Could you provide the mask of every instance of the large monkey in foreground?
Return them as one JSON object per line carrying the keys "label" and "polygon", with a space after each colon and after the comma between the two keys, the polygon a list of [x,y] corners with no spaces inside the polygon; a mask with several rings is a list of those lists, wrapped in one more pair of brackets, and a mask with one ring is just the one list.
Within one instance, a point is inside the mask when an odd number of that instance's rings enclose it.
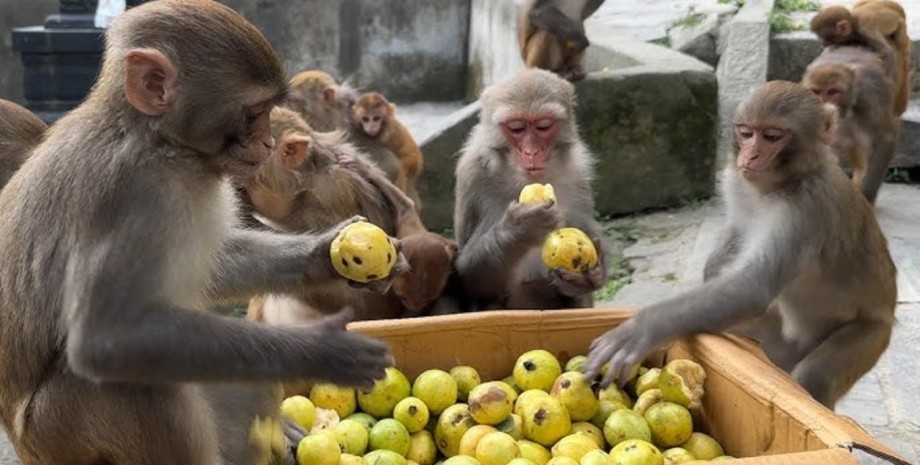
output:
{"label": "large monkey in foreground", "polygon": [[833,146],[840,156],[848,160],[853,173],[853,180],[869,202],[873,204],[896,151],[900,120],[891,110],[894,99],[891,86],[891,80],[887,77],[882,60],[878,55],[862,47],[842,46],[825,49],[807,68],[801,82],[824,102],[835,106],[838,111],[838,122],[834,137]]}
{"label": "large monkey in foreground", "polygon": [[[328,259],[328,247],[344,222],[324,233],[287,235],[237,229],[230,176],[247,177],[270,153],[269,111],[288,91],[281,64],[267,40],[250,24],[226,6],[210,0],[156,0],[125,11],[105,32],[106,50],[99,79],[83,103],[58,121],[0,194],[0,420],[24,464],[179,464],[266,464],[271,454],[289,454],[277,425],[282,379],[307,377],[345,385],[370,386],[392,362],[385,343],[343,330],[350,315],[347,311],[308,327],[272,327],[204,312],[205,305],[219,299],[244,299],[258,292],[285,291],[305,283],[339,279]],[[275,439],[253,441],[266,426]]]}
{"label": "large monkey in foreground", "polygon": [[703,285],[638,312],[632,319],[596,339],[591,346],[585,375],[593,379],[605,363],[611,363],[600,385],[605,386],[616,379],[624,383],[632,367],[660,345],[694,333],[734,330],[759,340],[770,359],[802,385],[814,398],[831,409],[862,375],[871,369],[889,344],[896,302],[896,270],[889,253],[886,240],[869,205],[838,166],[827,145],[832,137],[833,113],[803,85],[774,80],[758,88],[741,103],[735,115],[734,152],[724,172],[723,192],[728,214],[727,230],[705,265]]}
{"label": "large monkey in foreground", "polygon": [[584,20],[592,14],[603,4],[604,0],[525,0],[520,7],[517,29],[520,53],[526,67],[550,70],[571,81],[579,81],[587,75],[583,66],[584,52],[589,44],[584,28]]}
{"label": "large monkey in foreground", "polygon": [[[591,183],[593,176],[593,158],[578,136],[575,118],[575,90],[572,84],[547,70],[530,69],[490,87],[482,93],[480,120],[463,148],[456,170],[456,192],[454,226],[460,250],[457,260],[457,272],[470,298],[478,302],[479,308],[527,308],[544,309],[594,306],[592,292],[606,282],[606,247],[599,224],[594,220],[594,204]],[[600,263],[584,275],[550,270],[542,263],[540,252],[546,235],[557,228],[566,226],[580,228],[594,241],[599,253]],[[522,204],[517,201],[521,188],[535,182],[553,184],[558,201],[537,205]]]}

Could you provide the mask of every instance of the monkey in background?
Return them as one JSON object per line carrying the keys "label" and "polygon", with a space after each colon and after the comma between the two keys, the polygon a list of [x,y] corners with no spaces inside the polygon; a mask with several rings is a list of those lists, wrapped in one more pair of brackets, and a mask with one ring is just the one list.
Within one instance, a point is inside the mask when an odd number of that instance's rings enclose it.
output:
{"label": "monkey in background", "polygon": [[587,75],[583,66],[584,52],[589,43],[584,30],[584,20],[592,14],[603,4],[604,0],[526,0],[522,3],[519,13],[517,30],[521,56],[526,67],[545,69],[557,73],[564,78],[574,82],[582,79]]}
{"label": "monkey in background", "polygon": [[48,126],[36,115],[20,105],[0,98],[0,188],[6,185],[9,180],[25,161],[31,151],[41,140]]}
{"label": "monkey in background", "polygon": [[724,171],[723,194],[727,211],[727,226],[704,268],[704,282],[697,287],[639,311],[632,318],[592,342],[585,371],[587,377],[594,380],[605,363],[611,363],[600,384],[625,383],[632,367],[656,349],[681,337],[701,333],[738,332],[758,340],[772,362],[787,372],[814,398],[830,409],[878,360],[890,342],[896,303],[896,270],[887,247],[887,242],[871,207],[839,168],[828,146],[833,137],[834,112],[802,84],[774,80],[754,90],[740,104],[734,117],[734,150]]}
{"label": "monkey in background", "polygon": [[[571,83],[546,70],[530,69],[487,88],[481,95],[480,121],[473,129],[462,150],[456,169],[454,228],[459,246],[457,273],[466,295],[479,309],[516,308],[547,309],[593,307],[593,292],[606,282],[607,249],[600,226],[595,219],[592,185],[594,159],[578,136],[575,118],[575,90]],[[541,259],[541,249],[544,239],[551,231],[564,226],[580,228],[593,240],[599,256],[599,263],[584,274],[548,269]],[[536,205],[521,204],[517,201],[521,188],[535,182],[553,184],[557,201]]]}
{"label": "monkey in background", "polygon": [[[264,292],[284,292],[311,283],[342,281],[327,258],[332,240],[354,217],[321,232],[287,235],[238,228],[230,178],[247,178],[271,154],[270,112],[288,90],[279,58],[261,32],[229,8],[211,0],[158,0],[125,10],[105,32],[105,51],[99,76],[85,101],[54,124],[0,194],[0,373],[0,422],[24,465],[55,464],[265,464],[273,454],[292,459],[290,446],[304,433],[280,427],[281,380],[310,378],[347,386],[370,387],[393,362],[386,343],[344,330],[353,314],[347,310],[312,326],[271,327],[204,311],[212,303],[242,300]],[[285,438],[254,440],[253,429],[264,425]]]}
{"label": "monkey in background", "polygon": [[[250,319],[270,323],[308,322],[345,306],[353,307],[359,320],[400,317],[407,313],[400,301],[415,304],[439,296],[451,271],[454,254],[441,256],[449,241],[435,234],[427,232],[408,198],[389,181],[384,174],[359,151],[344,140],[341,132],[319,133],[312,130],[294,111],[276,107],[271,114],[272,133],[276,143],[272,155],[245,184],[255,211],[268,225],[277,230],[296,233],[325,229],[345,218],[362,215],[388,233],[409,242],[409,249],[402,252],[407,259],[408,270],[394,270],[393,286],[383,297],[373,292],[354,289],[341,282],[307,286],[285,295],[271,295],[252,300],[247,313]],[[429,240],[419,242],[414,236],[423,236]],[[421,311],[413,307],[408,313]]]}
{"label": "monkey in background", "polygon": [[891,161],[895,154],[900,124],[899,119],[891,110],[894,97],[891,84],[881,59],[877,54],[865,48],[856,46],[839,46],[825,49],[807,68],[802,80],[803,85],[817,95],[826,104],[833,105],[837,110],[838,119],[832,145],[840,156],[848,159],[853,174],[852,178],[870,204],[874,203]]}
{"label": "monkey in background", "polygon": [[423,166],[423,154],[408,130],[395,117],[396,105],[391,103],[382,94],[375,92],[369,92],[361,95],[353,107],[353,126],[355,130],[378,142],[396,156],[400,165],[395,173],[391,173],[391,180],[415,202],[416,211],[421,212],[422,205],[416,187],[416,183]]}
{"label": "monkey in background", "polygon": [[317,132],[327,132],[349,128],[352,122],[352,108],[357,99],[357,92],[348,85],[338,83],[330,74],[320,70],[307,70],[298,73],[292,77],[289,83],[290,91],[285,103],[287,107],[299,113],[308,124]]}
{"label": "monkey in background", "polygon": [[881,56],[891,80],[892,92],[894,96],[892,110],[898,117],[905,112],[910,100],[912,65],[912,44],[907,33],[906,15],[902,6],[894,0],[857,0],[851,11],[839,4],[822,8],[812,19],[810,25],[811,29],[822,41],[825,47],[856,45],[866,46]]}

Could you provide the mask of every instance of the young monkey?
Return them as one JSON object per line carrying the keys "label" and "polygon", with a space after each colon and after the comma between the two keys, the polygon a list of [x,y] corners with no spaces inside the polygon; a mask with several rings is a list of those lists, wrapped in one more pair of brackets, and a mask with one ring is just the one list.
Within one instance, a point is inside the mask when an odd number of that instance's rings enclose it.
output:
{"label": "young monkey", "polygon": [[401,166],[393,181],[397,186],[414,200],[417,210],[421,212],[421,203],[416,190],[417,179],[423,167],[423,154],[408,130],[395,117],[396,105],[388,101],[382,94],[375,92],[363,93],[354,105],[353,109],[354,127],[368,137],[376,140],[397,157]]}

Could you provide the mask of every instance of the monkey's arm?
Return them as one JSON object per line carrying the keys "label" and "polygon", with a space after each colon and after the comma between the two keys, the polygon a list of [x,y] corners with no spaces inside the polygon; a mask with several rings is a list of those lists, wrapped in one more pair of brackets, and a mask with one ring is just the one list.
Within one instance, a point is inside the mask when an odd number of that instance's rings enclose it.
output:
{"label": "monkey's arm", "polygon": [[586,375],[592,377],[599,373],[600,367],[609,361],[610,367],[601,384],[605,387],[617,378],[620,384],[625,383],[629,369],[658,347],[684,336],[705,332],[720,332],[737,323],[762,315],[781,290],[794,276],[800,259],[799,249],[803,247],[803,236],[795,221],[790,219],[788,228],[772,231],[770,236],[751,245],[739,258],[738,264],[717,277],[691,290],[642,310],[623,324],[594,340],[591,346]]}
{"label": "monkey's arm", "polygon": [[[76,374],[96,380],[140,383],[278,380],[289,378],[319,378],[369,386],[390,362],[385,343],[343,331],[352,313],[344,312],[309,327],[274,327],[187,308],[181,303],[194,299],[200,288],[195,282],[184,282],[171,275],[179,270],[168,255],[175,239],[149,233],[166,214],[133,215],[101,237],[85,241],[72,252],[67,264],[63,300],[67,361]],[[168,207],[147,203],[146,207],[166,212]],[[260,267],[254,260],[248,265]]]}
{"label": "monkey's arm", "polygon": [[326,233],[289,235],[266,231],[234,229],[222,250],[208,290],[210,295],[219,300],[233,300],[246,299],[256,294],[290,291],[305,283],[336,279],[337,275],[331,265],[328,255],[328,248],[334,235],[340,228],[336,227]]}
{"label": "monkey's arm", "polygon": [[703,275],[703,282],[709,281],[719,275],[723,268],[736,257],[740,249],[740,240],[738,236],[737,231],[732,228],[726,228],[721,234],[716,242],[717,245],[709,256],[704,266]]}

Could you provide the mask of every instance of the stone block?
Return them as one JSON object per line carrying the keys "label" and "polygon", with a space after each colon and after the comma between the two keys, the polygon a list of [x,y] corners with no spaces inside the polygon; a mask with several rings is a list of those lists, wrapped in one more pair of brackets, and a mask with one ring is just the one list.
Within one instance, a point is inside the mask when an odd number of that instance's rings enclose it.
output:
{"label": "stone block", "polygon": [[325,70],[359,87],[382,92],[394,101],[431,101],[460,100],[464,94],[466,78],[466,46],[470,12],[470,2],[443,2],[436,0],[406,0],[381,2],[373,0],[344,0],[337,2],[322,0],[220,0],[238,11],[262,31],[277,50],[290,74],[304,69],[317,68]]}
{"label": "stone block", "polygon": [[688,200],[710,196],[714,188],[714,168],[717,120],[717,82],[712,72],[694,71],[670,72],[637,69],[631,72],[589,74],[588,78],[578,83],[578,119],[581,135],[598,160],[595,188],[596,208],[601,215],[617,215],[653,208],[676,206]]}
{"label": "stone block", "polygon": [[425,202],[423,206],[422,217],[425,224],[431,230],[442,231],[453,227],[454,190],[455,184],[455,168],[459,152],[472,128],[479,122],[479,102],[474,102],[445,118],[439,126],[431,130],[431,134],[418,142],[425,157],[425,166],[418,180],[417,186],[420,196]]}
{"label": "stone block", "polygon": [[678,25],[673,27],[668,30],[669,43],[671,48],[694,57],[708,64],[714,66],[718,63],[717,46],[720,24],[718,15],[710,14],[702,17],[698,23]]}

